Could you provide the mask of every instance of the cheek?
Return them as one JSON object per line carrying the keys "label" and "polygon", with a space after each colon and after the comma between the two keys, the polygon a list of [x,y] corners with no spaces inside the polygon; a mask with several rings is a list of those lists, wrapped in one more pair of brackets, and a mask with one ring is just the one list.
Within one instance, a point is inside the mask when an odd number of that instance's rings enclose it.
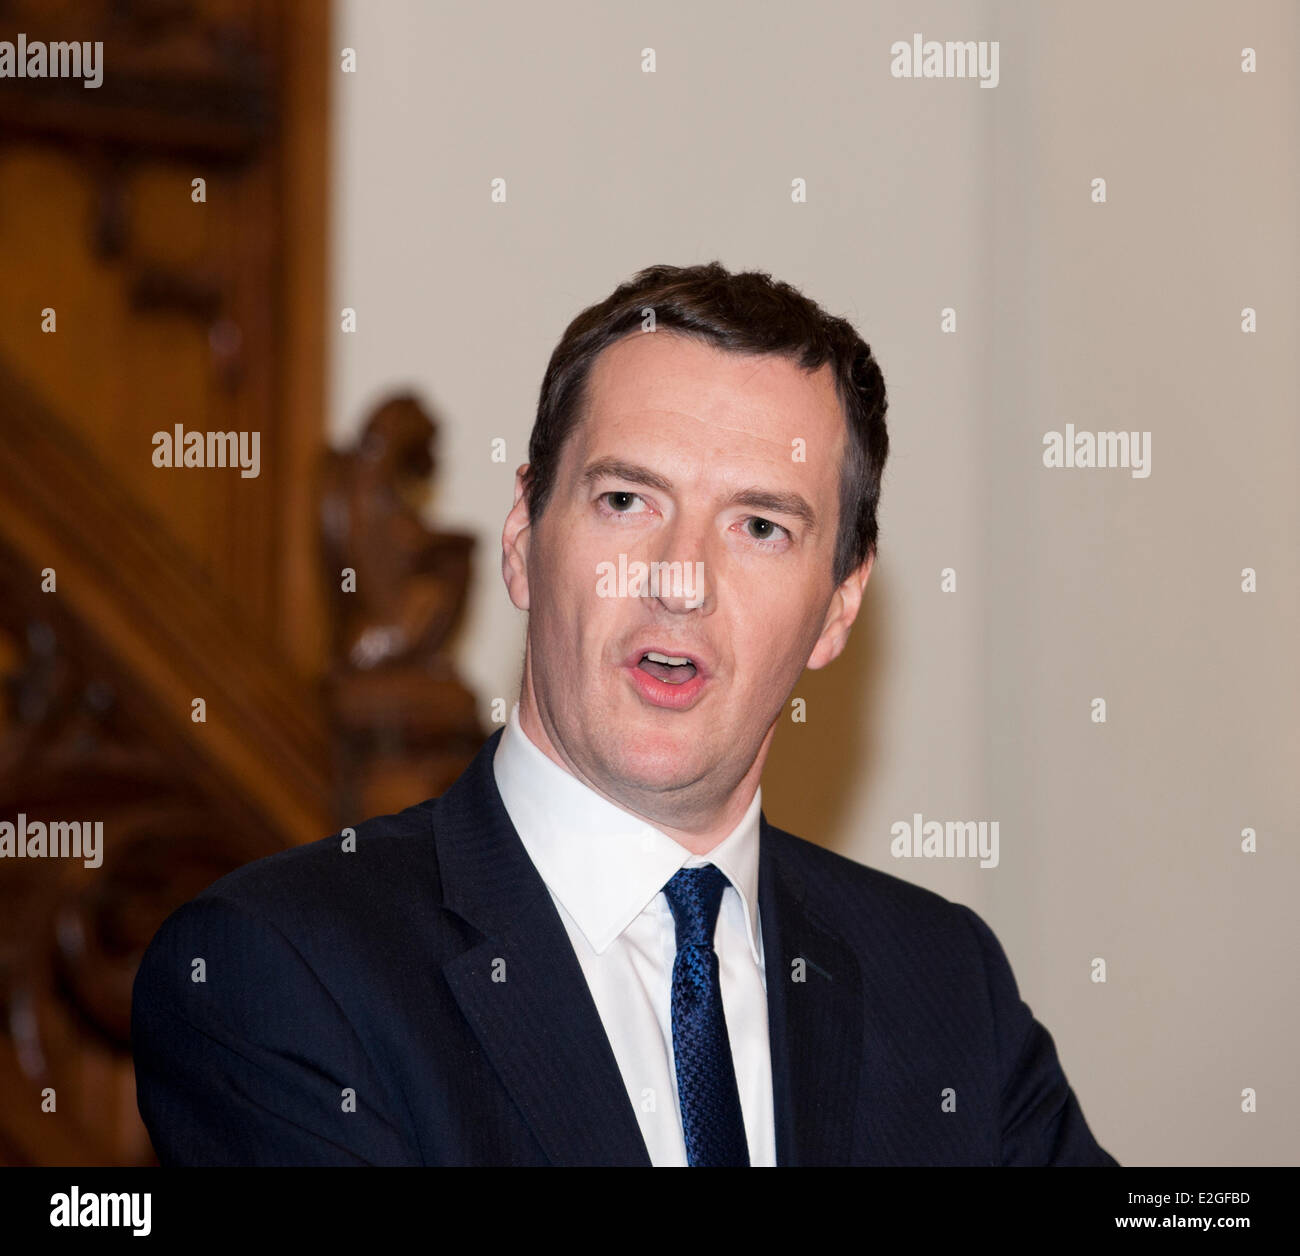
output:
{"label": "cheek", "polygon": [[530,632],[536,632],[550,645],[558,656],[565,656],[576,666],[597,666],[606,640],[615,636],[628,619],[628,607],[625,600],[598,597],[598,559],[574,547],[562,555],[562,561],[546,565],[538,576],[538,584],[532,594],[534,610],[532,614]]}
{"label": "cheek", "polygon": [[746,596],[737,600],[740,611],[731,628],[737,662],[749,685],[764,691],[786,692],[802,672],[819,634],[825,609],[819,601],[815,605],[815,615],[809,608],[813,592],[807,589],[793,590],[782,584],[759,591],[749,589]]}
{"label": "cheek", "polygon": [[535,556],[529,571],[531,596],[544,605],[546,615],[553,619],[570,618],[574,607],[582,604],[585,597],[595,589],[595,558],[589,559],[580,540],[558,522],[548,533],[545,544]]}

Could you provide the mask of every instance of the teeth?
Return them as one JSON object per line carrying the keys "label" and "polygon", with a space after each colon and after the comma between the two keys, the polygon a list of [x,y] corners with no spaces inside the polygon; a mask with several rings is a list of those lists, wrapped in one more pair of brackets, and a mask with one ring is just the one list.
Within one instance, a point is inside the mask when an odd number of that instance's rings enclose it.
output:
{"label": "teeth", "polygon": [[669,656],[655,652],[649,652],[644,656],[648,659],[662,664],[676,665],[678,666],[690,663],[690,659],[685,657]]}

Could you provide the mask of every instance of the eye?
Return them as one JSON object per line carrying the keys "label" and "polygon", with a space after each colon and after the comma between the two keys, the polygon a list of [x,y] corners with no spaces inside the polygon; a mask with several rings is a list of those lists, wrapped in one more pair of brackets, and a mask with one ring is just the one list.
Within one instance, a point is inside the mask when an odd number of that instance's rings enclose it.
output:
{"label": "eye", "polygon": [[[606,503],[606,513],[619,514],[644,513],[645,503],[639,494],[624,490],[615,490],[603,493],[597,498],[598,502]],[[636,510],[632,509],[633,503],[641,503],[642,509]]]}
{"label": "eye", "polygon": [[782,533],[788,538],[790,534],[784,527],[764,518],[758,517],[750,517],[744,522],[751,538],[761,542],[770,541],[776,538],[776,533]]}

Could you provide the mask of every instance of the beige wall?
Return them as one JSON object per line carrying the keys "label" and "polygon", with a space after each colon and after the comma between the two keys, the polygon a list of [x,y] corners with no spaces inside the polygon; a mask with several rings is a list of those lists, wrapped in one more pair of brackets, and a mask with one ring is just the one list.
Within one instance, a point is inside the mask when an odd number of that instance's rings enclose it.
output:
{"label": "beige wall", "polygon": [[[1028,1003],[1050,1029],[1097,1138],[1124,1163],[1297,1164],[1297,1036],[1297,552],[1297,250],[1300,12],[1293,3],[811,3],[558,3],[497,7],[337,0],[338,45],[357,48],[358,71],[337,84],[334,308],[357,308],[358,333],[336,338],[330,426],[341,441],[386,390],[412,385],[444,421],[438,519],[479,533],[475,588],[457,658],[483,703],[516,694],[525,624],[501,586],[498,542],[549,354],[568,319],[645,264],[711,260],[770,271],[856,323],[881,360],[890,393],[891,458],[882,505],[881,557],[847,656],[800,683],[810,722],[781,729],[764,783],[767,816],[806,837],[974,906],[1003,940]],[[1000,866],[890,857],[890,824],[912,816],[999,821]],[[1042,467],[1042,435],[1065,426],[1152,432],[1152,474]],[[999,83],[891,78],[889,45],[918,31],[930,40],[999,40]],[[1241,307],[1258,309],[1258,333],[1241,334]],[[1258,830],[1259,853],[1239,853],[1244,827]],[[1242,47],[1257,49],[1259,72],[1240,73]],[[1107,179],[1107,204],[1090,202],[1090,180]],[[493,178],[507,179],[508,203],[489,202]],[[791,204],[793,178],[807,179],[808,203]],[[491,438],[506,438],[507,463],[490,461]],[[1239,591],[1246,566],[1258,570],[1259,592]],[[957,333],[940,332],[942,308],[957,310]],[[1257,1113],[1241,1113],[1242,1088],[1257,1090]],[[957,593],[939,591],[944,567],[957,570]],[[643,47],[657,51],[657,73],[640,72]],[[1093,958],[1106,959],[1106,984],[1090,980]],[[1108,702],[1105,725],[1089,716],[1094,697]]]}

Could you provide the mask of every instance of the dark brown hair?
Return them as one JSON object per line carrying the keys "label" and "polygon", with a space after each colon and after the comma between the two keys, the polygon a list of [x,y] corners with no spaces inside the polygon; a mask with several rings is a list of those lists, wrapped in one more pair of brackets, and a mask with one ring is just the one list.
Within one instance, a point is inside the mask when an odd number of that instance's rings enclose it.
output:
{"label": "dark brown hair", "polygon": [[883,376],[870,348],[846,320],[829,315],[790,285],[761,272],[729,273],[719,262],[686,267],[658,265],[645,268],[601,302],[584,310],[569,324],[552,355],[544,377],[530,443],[526,493],[530,518],[539,520],[550,496],[565,441],[584,410],[586,381],[598,353],[626,335],[643,330],[649,309],[654,311],[654,329],[672,330],[740,354],[775,354],[792,360],[803,370],[814,371],[830,361],[847,426],[847,454],[841,470],[839,523],[832,570],[836,587],[877,549],[877,510],[888,443],[885,419],[887,400]]}

